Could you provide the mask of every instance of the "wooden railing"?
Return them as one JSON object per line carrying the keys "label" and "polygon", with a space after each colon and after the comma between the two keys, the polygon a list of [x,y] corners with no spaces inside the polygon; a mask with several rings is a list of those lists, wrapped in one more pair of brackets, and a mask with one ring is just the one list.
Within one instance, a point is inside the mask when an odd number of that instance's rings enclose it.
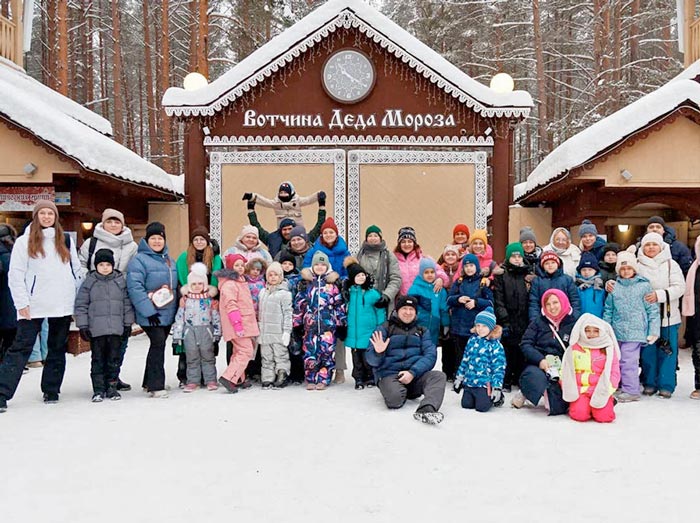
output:
{"label": "wooden railing", "polygon": [[688,38],[686,57],[687,64],[689,65],[700,59],[700,17],[691,23]]}
{"label": "wooden railing", "polygon": [[1,15],[0,16],[0,57],[7,59],[13,62],[17,62],[16,24],[10,20]]}

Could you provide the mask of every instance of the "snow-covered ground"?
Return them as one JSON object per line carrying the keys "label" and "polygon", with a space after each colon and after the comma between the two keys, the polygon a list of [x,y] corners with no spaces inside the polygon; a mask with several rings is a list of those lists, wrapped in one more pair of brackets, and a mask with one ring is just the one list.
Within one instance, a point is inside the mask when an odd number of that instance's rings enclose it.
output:
{"label": "snow-covered ground", "polygon": [[[145,335],[132,338],[122,377],[136,389],[123,394],[123,401],[92,404],[89,377],[90,355],[70,356],[60,404],[48,406],[41,403],[40,368],[25,375],[7,413],[0,415],[0,471],[0,521],[63,523],[237,521],[380,521],[529,521],[671,522],[695,520],[700,466],[700,402],[688,399],[693,379],[689,351],[681,350],[680,384],[673,399],[647,398],[637,403],[617,406],[618,421],[610,425],[572,422],[567,416],[548,418],[541,409],[512,409],[508,405],[485,414],[460,409],[458,396],[448,389],[443,409],[446,421],[435,427],[422,425],[411,418],[417,402],[409,401],[401,411],[385,410],[378,390],[355,391],[351,382],[321,392],[292,387],[279,391],[263,391],[258,387],[235,394],[201,391],[187,395],[175,388],[167,400],[150,399],[139,390],[147,347]],[[175,387],[175,357],[166,357],[168,383]]]}

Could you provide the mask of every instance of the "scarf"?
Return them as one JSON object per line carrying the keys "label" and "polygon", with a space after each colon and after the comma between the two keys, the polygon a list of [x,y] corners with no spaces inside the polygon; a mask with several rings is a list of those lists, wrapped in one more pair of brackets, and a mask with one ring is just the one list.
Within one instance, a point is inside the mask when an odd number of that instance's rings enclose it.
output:
{"label": "scarf", "polygon": [[[577,344],[585,348],[606,349],[606,362],[601,376],[591,397],[590,405],[595,408],[604,408],[612,394],[610,378],[614,356],[621,357],[618,343],[612,328],[607,322],[589,313],[584,313],[575,324],[572,330],[569,347],[564,354],[561,371],[561,382],[564,400],[570,403],[576,401],[579,397],[579,393],[576,380],[572,347]],[[585,333],[585,326],[593,326],[599,329],[599,337],[588,339]]]}
{"label": "scarf", "polygon": [[585,278],[577,274],[575,282],[577,287],[581,290],[585,290],[591,287],[597,290],[603,290],[603,281],[601,277],[597,275],[590,278]]}

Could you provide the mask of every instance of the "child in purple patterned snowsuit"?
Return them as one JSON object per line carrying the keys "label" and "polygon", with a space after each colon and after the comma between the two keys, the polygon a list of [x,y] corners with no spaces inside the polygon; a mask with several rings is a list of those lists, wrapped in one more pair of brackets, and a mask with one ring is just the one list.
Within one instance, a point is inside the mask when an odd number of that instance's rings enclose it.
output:
{"label": "child in purple patterned snowsuit", "polygon": [[294,314],[293,323],[296,334],[303,339],[303,351],[305,378],[307,383],[307,390],[324,390],[330,383],[331,376],[335,366],[335,345],[338,338],[344,338],[347,332],[346,321],[346,311],[338,281],[339,275],[332,271],[327,255],[320,250],[313,255],[311,268],[303,269],[301,282],[294,303]]}
{"label": "child in purple patterned snowsuit", "polygon": [[267,264],[263,259],[255,258],[247,261],[245,268],[245,278],[248,284],[253,301],[256,317],[258,317],[258,308],[260,291],[265,288],[265,272],[267,268]]}

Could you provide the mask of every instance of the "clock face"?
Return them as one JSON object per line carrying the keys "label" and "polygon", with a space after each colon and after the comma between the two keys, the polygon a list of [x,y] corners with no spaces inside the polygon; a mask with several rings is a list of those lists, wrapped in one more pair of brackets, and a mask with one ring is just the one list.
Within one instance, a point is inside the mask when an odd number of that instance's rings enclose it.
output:
{"label": "clock face", "polygon": [[337,52],[328,58],[323,68],[323,76],[322,83],[328,95],[338,102],[351,104],[361,101],[371,92],[375,82],[375,72],[373,64],[365,54],[356,50],[346,49]]}

